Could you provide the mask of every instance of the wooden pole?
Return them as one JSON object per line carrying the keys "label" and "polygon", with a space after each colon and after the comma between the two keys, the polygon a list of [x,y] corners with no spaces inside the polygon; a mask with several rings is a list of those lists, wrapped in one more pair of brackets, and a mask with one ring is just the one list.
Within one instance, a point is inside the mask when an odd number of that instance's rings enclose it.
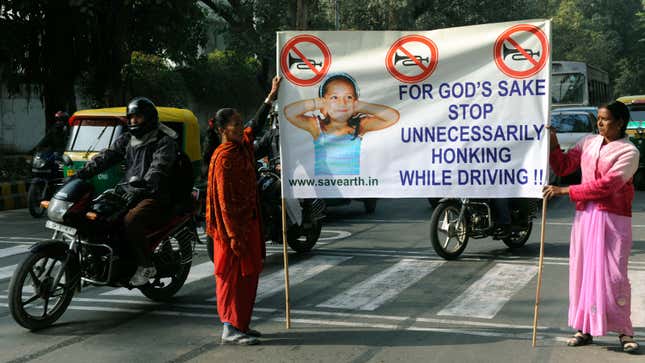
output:
{"label": "wooden pole", "polygon": [[539,313],[539,304],[541,288],[544,253],[545,230],[546,226],[547,197],[544,197],[542,201],[542,213],[540,235],[540,250],[538,266],[538,277],[536,293],[536,300],[534,310],[534,321],[533,325],[532,346],[534,349],[536,346],[537,328]]}
{"label": "wooden pole", "polygon": [[282,207],[282,227],[283,249],[283,260],[285,279],[285,302],[286,328],[290,329],[291,326],[290,317],[289,286],[288,258],[287,247],[287,230],[286,211],[285,198],[283,198],[281,203]]}

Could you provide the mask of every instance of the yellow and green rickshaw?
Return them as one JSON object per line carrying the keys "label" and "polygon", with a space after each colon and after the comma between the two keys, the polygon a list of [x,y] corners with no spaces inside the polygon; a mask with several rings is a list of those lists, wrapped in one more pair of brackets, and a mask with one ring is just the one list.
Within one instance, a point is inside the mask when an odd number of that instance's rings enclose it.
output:
{"label": "yellow and green rickshaw", "polygon": [[[71,130],[67,147],[64,154],[73,162],[65,166],[64,170],[65,176],[71,176],[89,160],[101,150],[109,147],[126,128],[127,123],[125,107],[80,110],[74,113],[69,121]],[[187,154],[191,161],[196,180],[200,174],[201,157],[200,133],[197,119],[191,110],[167,107],[157,107],[160,122],[169,127],[177,133],[181,149]],[[97,194],[114,186],[124,176],[124,167],[119,164],[91,178]]]}

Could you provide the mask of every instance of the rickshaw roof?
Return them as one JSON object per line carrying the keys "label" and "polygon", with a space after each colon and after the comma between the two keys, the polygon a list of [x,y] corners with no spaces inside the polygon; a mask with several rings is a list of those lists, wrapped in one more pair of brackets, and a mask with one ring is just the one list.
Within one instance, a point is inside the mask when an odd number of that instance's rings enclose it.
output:
{"label": "rickshaw roof", "polygon": [[[156,107],[158,112],[160,121],[169,122],[185,122],[197,124],[197,119],[193,112],[187,109],[183,109],[170,107],[160,107]],[[76,118],[84,116],[105,117],[126,117],[126,107],[113,107],[111,108],[89,109],[76,111],[70,119],[70,123]]]}
{"label": "rickshaw roof", "polygon": [[618,98],[617,101],[619,101],[626,104],[639,103],[645,103],[645,95],[632,95],[630,96],[623,96]]}

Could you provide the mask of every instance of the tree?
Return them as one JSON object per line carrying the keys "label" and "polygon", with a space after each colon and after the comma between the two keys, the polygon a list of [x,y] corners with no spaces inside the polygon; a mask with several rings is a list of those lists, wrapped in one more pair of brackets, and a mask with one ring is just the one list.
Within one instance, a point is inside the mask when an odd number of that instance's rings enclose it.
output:
{"label": "tree", "polygon": [[205,56],[200,57],[196,62],[180,70],[186,82],[190,87],[191,94],[198,103],[212,105],[214,109],[225,107],[234,107],[247,112],[257,107],[258,102],[264,95],[263,90],[257,86],[257,74],[260,69],[259,61],[253,57],[238,53],[232,50],[216,50]]}
{"label": "tree", "polygon": [[571,60],[586,62],[607,70],[614,85],[614,97],[631,93],[642,92],[643,82],[643,61],[645,59],[644,42],[639,42],[645,29],[642,22],[643,4],[640,0],[626,0],[613,2],[609,6],[606,1],[598,0],[561,0],[554,18],[554,59]]}
{"label": "tree", "polygon": [[7,36],[0,37],[0,56],[2,79],[6,81],[11,91],[15,92],[23,85],[37,85],[45,107],[46,118],[51,120],[54,112],[60,109],[75,111],[75,86],[80,83],[85,93],[99,106],[122,104],[125,100],[121,74],[123,66],[130,61],[132,51],[138,50],[148,54],[160,56],[181,64],[196,56],[199,48],[205,41],[203,24],[205,16],[197,1],[171,0],[164,1],[154,0],[5,0],[0,7],[1,31]]}

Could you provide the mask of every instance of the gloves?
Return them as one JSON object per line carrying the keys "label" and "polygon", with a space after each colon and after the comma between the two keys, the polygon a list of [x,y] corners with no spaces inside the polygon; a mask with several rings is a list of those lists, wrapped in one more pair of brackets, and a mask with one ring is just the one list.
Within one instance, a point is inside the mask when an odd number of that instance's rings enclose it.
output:
{"label": "gloves", "polygon": [[122,196],[128,208],[131,208],[141,201],[143,199],[144,199],[145,194],[143,190],[139,189],[133,189],[122,195],[124,196]]}

